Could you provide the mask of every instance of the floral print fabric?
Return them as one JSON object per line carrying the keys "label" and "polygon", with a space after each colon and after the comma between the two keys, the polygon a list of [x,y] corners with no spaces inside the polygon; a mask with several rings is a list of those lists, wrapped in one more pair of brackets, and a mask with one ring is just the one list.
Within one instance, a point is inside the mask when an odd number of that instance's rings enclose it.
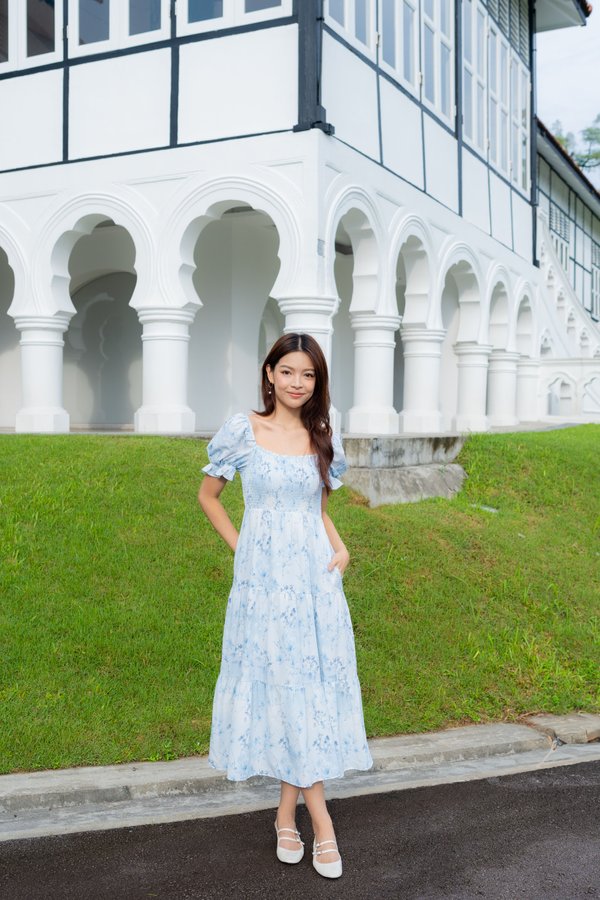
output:
{"label": "floral print fabric", "polygon": [[[314,455],[290,456],[273,453],[256,443],[249,418],[240,413],[228,419],[207,446],[210,463],[202,470],[209,475],[233,480],[236,470],[241,473],[245,509],[234,560],[233,582],[227,605],[223,639],[221,668],[214,695],[209,761],[214,768],[226,770],[229,780],[243,780],[254,775],[267,775],[305,788],[320,780],[341,776],[348,769],[370,769],[372,761],[366,740],[351,621],[339,569],[326,569],[333,553],[321,515],[322,484]],[[334,456],[330,469],[332,487],[342,486],[339,477],[346,469],[341,439],[334,434]]]}

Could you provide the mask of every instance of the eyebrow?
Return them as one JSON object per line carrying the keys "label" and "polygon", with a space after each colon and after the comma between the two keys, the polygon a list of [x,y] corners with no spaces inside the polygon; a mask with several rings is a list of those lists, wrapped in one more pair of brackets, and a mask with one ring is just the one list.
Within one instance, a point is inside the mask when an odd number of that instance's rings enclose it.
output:
{"label": "eyebrow", "polygon": [[[284,364],[279,367],[289,369],[293,371],[297,370],[293,367],[287,364]],[[305,368],[307,369],[302,369],[298,371],[309,372],[313,373],[315,372],[314,368]]]}

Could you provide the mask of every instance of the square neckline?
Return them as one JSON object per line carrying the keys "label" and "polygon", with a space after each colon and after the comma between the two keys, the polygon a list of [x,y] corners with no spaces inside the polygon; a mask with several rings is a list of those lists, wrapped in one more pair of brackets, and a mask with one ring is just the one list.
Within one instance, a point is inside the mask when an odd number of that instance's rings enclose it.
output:
{"label": "square neckline", "polygon": [[304,458],[311,459],[316,458],[317,454],[283,454],[270,450],[257,442],[252,425],[249,414],[244,414],[247,421],[251,437],[256,447],[271,455],[286,458],[300,459]]}

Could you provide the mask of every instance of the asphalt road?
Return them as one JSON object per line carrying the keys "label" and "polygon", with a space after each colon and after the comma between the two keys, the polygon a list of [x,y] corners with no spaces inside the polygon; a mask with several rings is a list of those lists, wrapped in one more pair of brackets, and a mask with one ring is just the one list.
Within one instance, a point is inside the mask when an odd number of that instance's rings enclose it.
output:
{"label": "asphalt road", "polygon": [[[5,900],[200,900],[248,898],[295,900],[317,898],[420,900],[488,898],[511,900],[575,900],[600,897],[600,761],[516,775],[330,801],[344,863],[344,875],[337,881],[324,880],[313,870],[309,852],[298,866],[281,864],[275,858],[274,813],[270,810],[226,817],[0,843],[0,899]],[[305,810],[301,806],[297,820],[309,850],[312,839]]]}

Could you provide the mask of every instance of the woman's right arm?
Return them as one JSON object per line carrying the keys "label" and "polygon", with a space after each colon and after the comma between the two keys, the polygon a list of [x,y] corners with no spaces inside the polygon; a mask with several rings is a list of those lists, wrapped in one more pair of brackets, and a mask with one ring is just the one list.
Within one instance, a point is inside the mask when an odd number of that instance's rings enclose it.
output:
{"label": "woman's right arm", "polygon": [[225,478],[205,475],[200,487],[198,495],[198,501],[203,511],[217,532],[234,552],[237,546],[238,534],[219,498],[227,482]]}

